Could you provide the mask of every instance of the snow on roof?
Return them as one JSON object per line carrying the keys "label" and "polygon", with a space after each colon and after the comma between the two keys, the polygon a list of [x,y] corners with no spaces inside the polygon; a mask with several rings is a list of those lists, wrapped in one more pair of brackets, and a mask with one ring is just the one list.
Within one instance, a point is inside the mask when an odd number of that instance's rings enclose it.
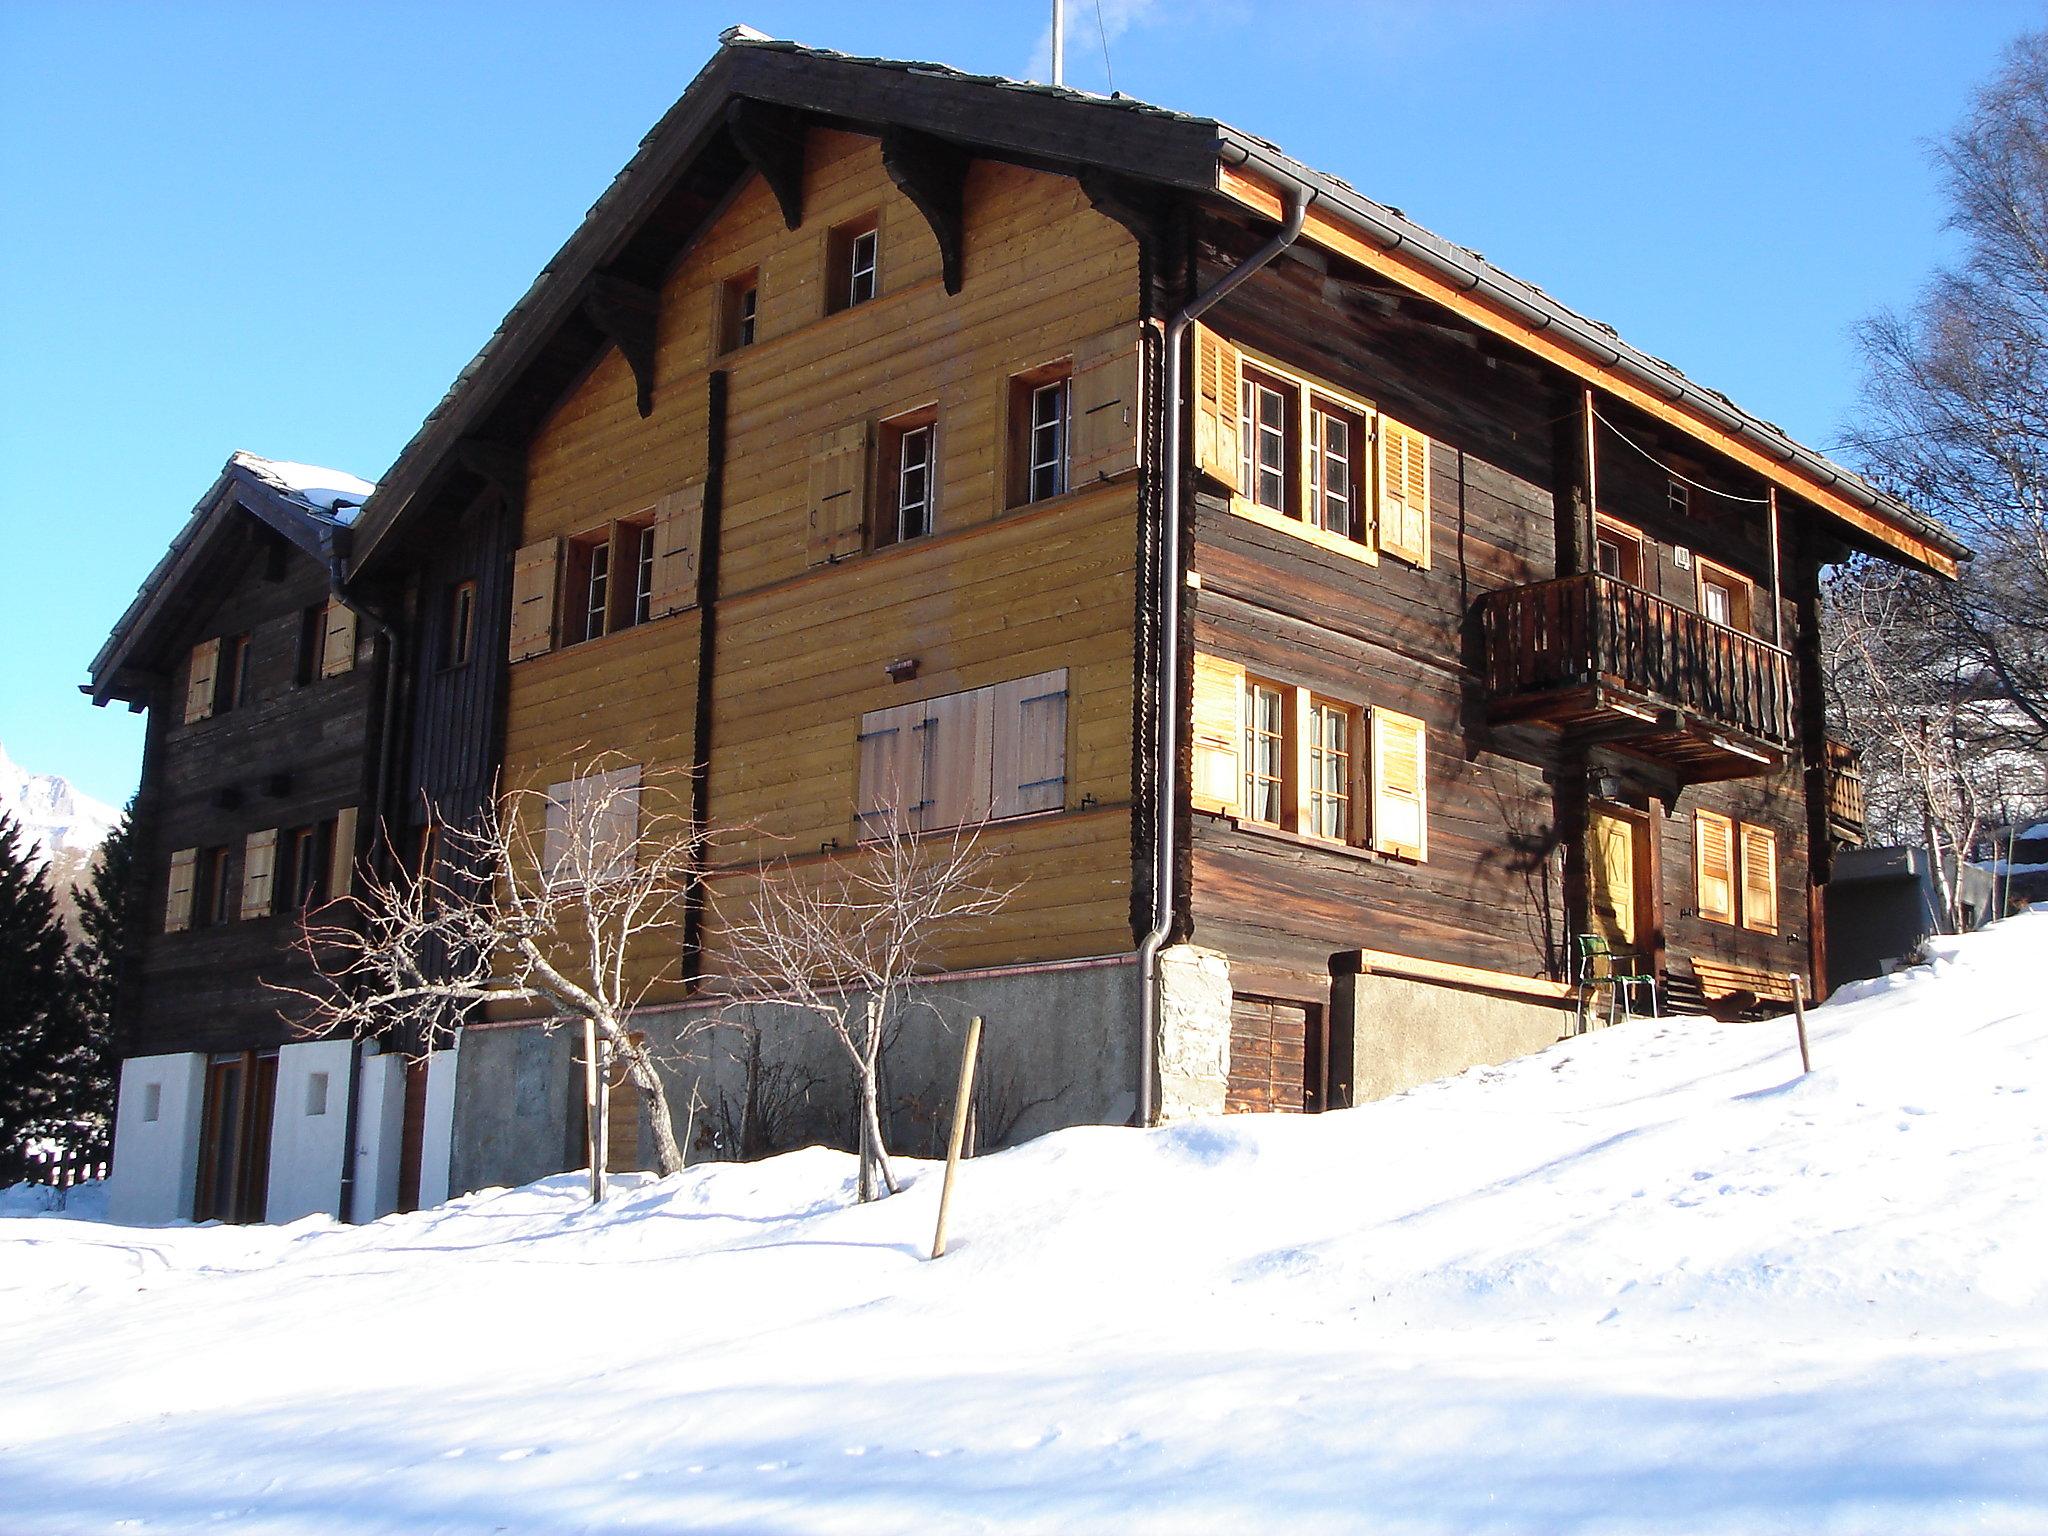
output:
{"label": "snow on roof", "polygon": [[375,490],[375,484],[343,471],[292,461],[270,460],[242,450],[234,453],[230,462],[251,472],[270,485],[345,524],[351,522],[356,511]]}

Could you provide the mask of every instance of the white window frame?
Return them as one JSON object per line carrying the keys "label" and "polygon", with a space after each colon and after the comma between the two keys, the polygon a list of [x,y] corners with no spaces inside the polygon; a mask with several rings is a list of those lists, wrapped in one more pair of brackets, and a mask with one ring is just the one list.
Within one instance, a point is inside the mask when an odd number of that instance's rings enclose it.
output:
{"label": "white window frame", "polygon": [[[897,462],[895,474],[895,542],[901,543],[926,536],[933,532],[933,480],[935,468],[935,422],[927,422],[901,429],[897,434]],[[922,526],[911,532],[909,521],[914,514],[922,519]],[[913,497],[911,491],[913,470],[918,478],[919,494]],[[920,448],[921,456],[914,463],[912,459],[913,444]]]}
{"label": "white window frame", "polygon": [[[1065,377],[1032,388],[1030,395],[1030,418],[1027,436],[1027,502],[1038,502],[1058,496],[1068,490],[1069,464],[1071,378]],[[1042,403],[1050,404],[1050,417],[1041,414]],[[1042,489],[1041,474],[1050,476]]]}
{"label": "white window frame", "polygon": [[872,227],[849,236],[846,308],[854,307],[876,298],[878,291],[879,228]]}

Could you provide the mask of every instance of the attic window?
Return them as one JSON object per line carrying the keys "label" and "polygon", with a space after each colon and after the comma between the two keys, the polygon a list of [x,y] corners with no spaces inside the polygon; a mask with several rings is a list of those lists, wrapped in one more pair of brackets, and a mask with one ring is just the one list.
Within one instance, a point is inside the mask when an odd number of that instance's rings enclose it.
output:
{"label": "attic window", "polygon": [[877,213],[870,213],[833,228],[828,242],[827,265],[828,312],[837,312],[871,301],[879,292],[879,234]]}
{"label": "attic window", "polygon": [[759,291],[759,273],[756,267],[729,277],[721,284],[719,304],[719,351],[724,354],[751,345],[755,342]]}

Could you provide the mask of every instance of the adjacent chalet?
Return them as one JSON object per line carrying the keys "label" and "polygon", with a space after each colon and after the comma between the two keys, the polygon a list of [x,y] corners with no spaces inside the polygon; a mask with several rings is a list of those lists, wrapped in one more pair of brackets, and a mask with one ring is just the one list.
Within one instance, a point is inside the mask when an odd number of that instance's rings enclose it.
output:
{"label": "adjacent chalet", "polygon": [[[1822,901],[1850,761],[1822,732],[1818,572],[1856,549],[1949,575],[1966,552],[1936,524],[1538,290],[1238,129],[1124,100],[811,50],[734,29],[352,519],[333,574],[347,607],[380,618],[380,722],[340,690],[305,697],[398,847],[425,851],[499,784],[561,788],[599,752],[644,773],[693,770],[696,813],[749,836],[721,844],[702,921],[675,953],[647,953],[650,1034],[672,1033],[720,1005],[720,901],[769,857],[816,865],[846,856],[891,820],[931,833],[982,822],[1014,900],[950,941],[932,1015],[906,1021],[887,1087],[895,1139],[921,1150],[951,1091],[950,1019],[983,1013],[993,1134],[1221,1111],[1333,1108],[1552,1042],[1607,1006],[1607,976],[1638,973],[1637,1008],[1733,1011],[1827,983]],[[455,1049],[447,1182],[457,1190],[576,1165],[583,1136],[568,1039],[521,1017],[476,1017]],[[176,867],[276,825],[252,761],[232,826],[176,792],[184,655],[228,626],[175,576],[124,624],[94,674],[98,694],[154,705],[148,794],[167,929],[190,928]],[[814,1045],[766,1032],[760,1041],[794,1136],[843,1132],[843,1085]],[[764,1068],[714,1028],[675,1067],[704,1135]],[[159,960],[245,976],[286,926],[234,910],[214,933],[167,931]],[[156,1033],[149,1049],[210,1063],[215,1041]],[[261,1002],[219,1007],[254,1033]],[[235,591],[264,591],[253,554]]]}

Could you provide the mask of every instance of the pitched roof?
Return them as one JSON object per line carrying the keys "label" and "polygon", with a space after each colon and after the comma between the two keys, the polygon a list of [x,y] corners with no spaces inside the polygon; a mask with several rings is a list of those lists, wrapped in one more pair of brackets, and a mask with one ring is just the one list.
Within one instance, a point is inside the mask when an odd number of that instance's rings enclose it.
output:
{"label": "pitched roof", "polygon": [[193,508],[89,665],[91,682],[83,688],[100,705],[115,697],[139,704],[145,679],[134,674],[144,658],[185,616],[177,599],[221,551],[224,532],[238,515],[253,516],[333,573],[346,558],[350,526],[376,486],[345,472],[236,451]]}
{"label": "pitched roof", "polygon": [[[464,437],[504,440],[503,422],[529,373],[536,384],[521,403],[527,426],[571,374],[548,350],[577,326],[576,312],[597,274],[636,268],[652,280],[718,205],[712,190],[748,169],[721,138],[729,104],[746,98],[858,127],[908,126],[989,155],[1049,169],[1091,169],[1213,199],[1230,169],[1308,189],[1315,204],[1378,249],[1577,357],[1756,451],[1759,463],[1791,466],[1806,483],[1931,551],[1934,565],[1967,558],[1969,551],[1938,523],[1655,356],[1628,345],[1613,328],[1575,312],[1542,290],[1411,221],[1402,212],[1290,157],[1269,141],[1217,121],[1114,96],[963,72],[940,64],[855,57],[769,38],[742,26],[722,34],[721,47],[656,126],[406,445],[364,511],[356,559],[367,562]],[[704,175],[708,187],[693,200],[678,195],[690,174]]]}

